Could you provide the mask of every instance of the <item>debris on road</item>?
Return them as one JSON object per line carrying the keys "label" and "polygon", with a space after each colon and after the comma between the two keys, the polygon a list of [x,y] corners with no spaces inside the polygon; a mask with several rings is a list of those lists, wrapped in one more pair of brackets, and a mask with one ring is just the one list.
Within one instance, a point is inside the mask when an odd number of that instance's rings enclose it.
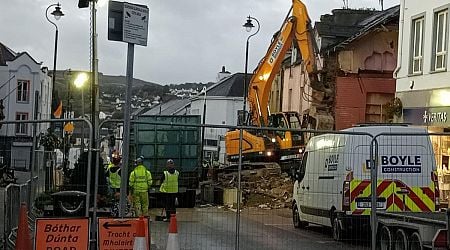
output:
{"label": "debris on road", "polygon": [[[255,207],[263,209],[269,209],[288,208],[291,206],[292,200],[293,183],[287,173],[281,173],[281,168],[277,167],[246,170],[241,171],[241,184],[243,192],[243,206],[250,207]],[[225,189],[228,188],[236,188],[238,184],[238,177],[237,172],[228,173],[224,172],[225,173],[219,173],[218,178],[218,186]]]}

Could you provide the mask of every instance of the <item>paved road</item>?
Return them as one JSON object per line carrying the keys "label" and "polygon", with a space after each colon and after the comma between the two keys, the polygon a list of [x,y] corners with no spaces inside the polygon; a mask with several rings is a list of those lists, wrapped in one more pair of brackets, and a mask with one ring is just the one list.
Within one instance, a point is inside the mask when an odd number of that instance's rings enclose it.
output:
{"label": "paved road", "polygon": [[[368,241],[360,239],[351,241],[337,243],[330,237],[330,230],[322,227],[310,227],[302,230],[293,228],[289,209],[278,210],[245,209],[242,213],[241,219],[240,236],[240,249],[260,249],[264,250],[275,249],[318,249],[322,250],[331,249],[368,249]],[[236,213],[222,208],[208,207],[209,208],[179,209],[177,215],[178,221],[179,239],[182,249],[209,249],[213,250],[224,249],[235,249]],[[153,222],[151,225],[153,249],[165,249],[167,241],[167,233],[168,223],[162,222]]]}

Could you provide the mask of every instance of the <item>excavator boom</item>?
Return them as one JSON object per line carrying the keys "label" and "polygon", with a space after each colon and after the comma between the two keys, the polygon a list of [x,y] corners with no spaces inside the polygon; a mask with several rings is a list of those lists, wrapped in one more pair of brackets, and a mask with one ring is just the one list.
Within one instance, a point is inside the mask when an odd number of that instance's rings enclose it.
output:
{"label": "excavator boom", "polygon": [[248,94],[248,98],[252,120],[252,124],[258,126],[263,127],[268,125],[268,114],[267,105],[269,100],[269,96],[274,78],[279,71],[282,62],[287,51],[291,48],[293,40],[295,40],[300,51],[307,71],[309,75],[316,73],[314,46],[311,33],[311,22],[305,5],[299,0],[292,0],[292,16],[286,18],[281,29],[273,40],[266,54],[257,67],[250,82]]}

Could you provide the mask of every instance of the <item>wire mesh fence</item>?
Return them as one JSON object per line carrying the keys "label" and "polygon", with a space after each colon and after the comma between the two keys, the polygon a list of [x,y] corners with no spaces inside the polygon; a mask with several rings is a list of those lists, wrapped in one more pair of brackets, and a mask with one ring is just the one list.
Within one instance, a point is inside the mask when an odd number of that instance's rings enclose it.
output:
{"label": "wire mesh fence", "polygon": [[[428,237],[440,227],[445,228],[445,214],[438,211],[447,207],[450,193],[448,162],[449,134],[429,134],[425,129],[401,125],[358,126],[344,131],[321,131],[279,128],[236,127],[221,125],[201,125],[198,117],[161,117],[142,117],[133,121],[129,171],[134,170],[134,159],[143,157],[143,165],[151,172],[152,185],[148,192],[151,242],[151,249],[165,249],[168,239],[166,218],[168,205],[167,195],[160,189],[169,159],[174,162],[179,175],[176,209],[179,242],[183,249],[372,249],[420,249],[433,243]],[[61,217],[90,216],[94,233],[97,229],[96,218],[115,218],[114,209],[119,201],[111,186],[109,170],[113,155],[122,152],[122,121],[111,121],[99,127],[99,138],[95,153],[90,153],[91,146],[86,144],[87,151],[76,153],[63,159],[67,167],[59,169],[60,159],[55,151],[38,148],[29,152],[31,161],[29,170],[35,178],[23,186],[23,195],[10,188],[5,194],[5,210],[18,212],[14,208],[24,198],[35,207],[53,206],[52,212],[37,214],[46,217]],[[405,221],[428,230],[424,218],[441,223],[431,225],[428,232],[403,227],[397,223],[394,228],[388,221]],[[48,190],[52,190],[51,203],[45,204],[39,198]],[[127,216],[136,217],[133,200],[129,199]],[[88,178],[89,163],[98,159],[91,169],[91,178]],[[96,242],[96,234],[90,234],[91,240]],[[15,221],[6,222],[8,229]],[[50,167],[54,167],[52,174],[47,173]],[[130,190],[119,190],[130,194]],[[76,147],[72,145],[67,152]],[[55,213],[55,207],[61,212]]]}

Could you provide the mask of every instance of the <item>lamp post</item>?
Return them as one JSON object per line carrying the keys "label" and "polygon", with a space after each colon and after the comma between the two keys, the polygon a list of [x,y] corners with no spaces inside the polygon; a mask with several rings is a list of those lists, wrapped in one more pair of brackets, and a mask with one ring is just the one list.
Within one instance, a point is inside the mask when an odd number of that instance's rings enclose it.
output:
{"label": "lamp post", "polygon": [[[250,38],[254,36],[259,32],[260,28],[260,24],[258,20],[254,17],[248,16],[246,22],[243,26],[247,32],[251,32],[251,30],[255,27],[252,22],[253,19],[257,24],[257,30],[253,33],[248,36],[246,41],[246,45],[245,66],[244,79],[243,84],[244,82],[243,106],[243,125],[247,125],[246,105],[248,88],[247,84],[248,66],[248,58],[249,42]],[[239,157],[238,174],[237,207],[236,226],[235,245],[235,249],[239,249],[240,222],[240,213],[241,191],[241,173],[242,169],[243,137],[243,130],[244,129],[240,128],[239,145]]]}
{"label": "lamp post", "polygon": [[[54,6],[55,10],[50,14],[54,16],[55,20],[59,20],[64,15],[61,10],[60,4],[58,3],[56,4],[52,4],[47,7],[46,12],[45,11],[47,21],[54,25],[55,27],[55,32],[54,53],[53,69],[52,84],[52,104],[54,100],[55,96],[55,90],[56,68],[57,52],[58,32],[58,27],[55,22],[53,22],[49,19],[48,14],[49,9]],[[50,190],[53,185],[53,159],[48,170],[46,181],[48,190]],[[49,127],[53,130],[54,126],[52,123]],[[53,112],[55,107],[52,105],[52,116],[53,116]]]}
{"label": "lamp post", "polygon": [[[203,125],[202,129],[201,140],[201,164],[200,162],[202,169],[202,182],[204,179],[204,173],[205,169],[204,164],[204,150],[205,132],[205,128]],[[202,92],[204,93],[203,106],[203,111],[202,124],[205,125],[206,121],[206,102],[207,94],[206,87],[207,86],[203,87]]]}
{"label": "lamp post", "polygon": [[[87,74],[83,72],[81,73],[79,73],[74,81],[74,84],[76,88],[81,90],[81,108],[82,116],[84,119],[85,114],[84,107],[84,92],[83,87],[86,82],[87,82],[88,78],[88,74]],[[84,121],[82,124],[81,143],[81,151],[84,152]]]}
{"label": "lamp post", "polygon": [[248,60],[249,46],[249,42],[250,38],[254,36],[258,33],[260,29],[260,25],[259,21],[255,18],[250,16],[248,16],[246,22],[243,26],[245,28],[247,32],[251,32],[254,27],[255,27],[252,22],[253,19],[257,24],[257,30],[253,33],[248,36],[246,42],[246,49],[245,62],[244,83],[244,92],[243,96],[244,100],[243,106],[244,124],[245,125],[247,125],[246,106],[246,101],[248,90],[247,82],[248,68]]}
{"label": "lamp post", "polygon": [[64,15],[61,10],[60,4],[58,3],[56,4],[52,4],[47,7],[46,12],[46,18],[50,23],[54,25],[55,29],[55,33],[54,52],[53,68],[52,85],[52,100],[54,100],[55,96],[55,89],[56,69],[57,54],[58,34],[58,27],[55,22],[54,22],[50,20],[48,15],[48,11],[51,7],[55,6],[55,10],[50,14],[54,16],[55,20],[59,20]]}

